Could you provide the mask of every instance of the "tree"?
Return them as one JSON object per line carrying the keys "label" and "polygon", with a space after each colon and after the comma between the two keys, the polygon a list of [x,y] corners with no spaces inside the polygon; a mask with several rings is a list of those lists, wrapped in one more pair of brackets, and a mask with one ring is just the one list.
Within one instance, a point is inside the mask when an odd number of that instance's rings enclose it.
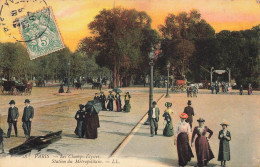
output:
{"label": "tree", "polygon": [[142,47],[146,38],[151,38],[150,36],[146,37],[143,33],[146,29],[147,31],[151,30],[151,18],[144,12],[139,12],[133,9],[130,10],[121,8],[116,8],[109,10],[105,9],[101,11],[89,25],[89,28],[94,36],[91,38],[88,37],[82,40],[80,47],[80,49],[89,53],[93,53],[93,50],[98,51],[98,56],[96,57],[97,63],[101,66],[107,67],[113,71],[114,81],[114,87],[118,86],[123,74],[133,69],[138,69],[141,59],[141,54],[147,54],[144,56],[148,57],[148,52],[150,51],[151,47],[153,41],[147,46],[149,49]]}

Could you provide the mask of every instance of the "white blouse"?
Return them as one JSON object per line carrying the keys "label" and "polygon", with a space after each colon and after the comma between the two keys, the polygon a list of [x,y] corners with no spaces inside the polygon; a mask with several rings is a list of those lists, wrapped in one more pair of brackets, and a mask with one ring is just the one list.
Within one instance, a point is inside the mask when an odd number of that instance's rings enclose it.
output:
{"label": "white blouse", "polygon": [[185,121],[183,122],[178,123],[177,128],[176,126],[175,136],[177,137],[178,134],[183,132],[188,134],[188,136],[191,130],[189,123],[186,123]]}

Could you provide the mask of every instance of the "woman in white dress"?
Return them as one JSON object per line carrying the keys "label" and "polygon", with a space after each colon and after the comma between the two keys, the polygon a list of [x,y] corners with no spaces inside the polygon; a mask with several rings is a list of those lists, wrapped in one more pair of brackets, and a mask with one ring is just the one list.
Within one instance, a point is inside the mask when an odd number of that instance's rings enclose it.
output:
{"label": "woman in white dress", "polygon": [[191,148],[189,144],[189,139],[190,127],[189,123],[185,122],[185,121],[188,117],[189,116],[185,113],[181,113],[183,114],[180,114],[181,122],[177,124],[175,135],[174,143],[176,146],[176,140],[177,142],[177,148],[179,165],[182,166],[186,166],[189,161],[190,161],[192,157],[194,157],[193,153],[192,152]]}

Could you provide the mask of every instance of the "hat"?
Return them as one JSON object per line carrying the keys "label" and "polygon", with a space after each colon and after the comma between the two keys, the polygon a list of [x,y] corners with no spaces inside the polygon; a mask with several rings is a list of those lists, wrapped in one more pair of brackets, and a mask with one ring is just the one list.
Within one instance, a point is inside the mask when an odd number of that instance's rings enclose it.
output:
{"label": "hat", "polygon": [[83,109],[85,106],[83,104],[79,104],[80,109]]}
{"label": "hat", "polygon": [[26,99],[24,103],[30,103],[30,100],[28,99]]}
{"label": "hat", "polygon": [[179,115],[180,117],[181,118],[187,119],[188,117],[189,116],[185,113],[182,113]]}
{"label": "hat", "polygon": [[126,94],[129,94],[129,92],[126,92]]}
{"label": "hat", "polygon": [[191,105],[192,104],[191,100],[188,100],[188,105]]}
{"label": "hat", "polygon": [[156,105],[157,104],[155,100],[154,102],[153,100],[152,105]]}
{"label": "hat", "polygon": [[109,91],[109,93],[112,93],[112,91]]}
{"label": "hat", "polygon": [[196,121],[200,122],[204,122],[206,121],[202,118],[200,118]]}
{"label": "hat", "polygon": [[219,125],[223,126],[224,125],[229,126],[229,124],[225,121],[224,121]]}
{"label": "hat", "polygon": [[102,91],[100,91],[100,93],[105,93]]}
{"label": "hat", "polygon": [[15,104],[15,102],[16,101],[12,100],[8,103],[11,105],[11,104]]}
{"label": "hat", "polygon": [[165,105],[167,107],[171,107],[172,105],[172,103],[170,102],[166,102]]}

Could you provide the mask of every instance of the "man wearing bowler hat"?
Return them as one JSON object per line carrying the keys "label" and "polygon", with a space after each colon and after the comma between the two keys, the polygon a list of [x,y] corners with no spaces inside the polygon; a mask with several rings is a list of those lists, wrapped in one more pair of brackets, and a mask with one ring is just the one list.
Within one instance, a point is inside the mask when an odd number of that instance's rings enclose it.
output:
{"label": "man wearing bowler hat", "polygon": [[16,101],[12,100],[8,103],[10,104],[10,108],[8,110],[8,118],[7,116],[8,128],[7,136],[9,139],[12,130],[12,126],[14,127],[16,138],[18,134],[17,131],[17,120],[19,116],[18,108],[15,106],[15,102]]}
{"label": "man wearing bowler hat", "polygon": [[192,104],[191,100],[188,100],[188,105],[189,106],[185,107],[184,112],[185,113],[189,116],[188,117],[185,121],[190,124],[191,130],[192,128],[193,116],[195,115],[194,112],[193,106],[192,108],[191,105]]}
{"label": "man wearing bowler hat", "polygon": [[105,95],[103,91],[101,91],[100,94],[101,94],[99,98],[102,105],[102,110],[106,111],[106,105],[105,107],[106,101],[107,100]]}
{"label": "man wearing bowler hat", "polygon": [[157,134],[158,126],[160,111],[158,107],[156,107],[157,103],[155,101],[152,103],[152,107],[149,111],[148,114],[150,121],[150,127],[151,137],[153,137],[155,133],[156,136]]}
{"label": "man wearing bowler hat", "polygon": [[24,103],[25,103],[24,112],[23,111],[22,122],[23,122],[22,126],[24,130],[24,133],[26,138],[30,137],[31,129],[31,123],[34,116],[34,109],[31,105],[30,107],[30,100],[28,99],[26,99]]}

